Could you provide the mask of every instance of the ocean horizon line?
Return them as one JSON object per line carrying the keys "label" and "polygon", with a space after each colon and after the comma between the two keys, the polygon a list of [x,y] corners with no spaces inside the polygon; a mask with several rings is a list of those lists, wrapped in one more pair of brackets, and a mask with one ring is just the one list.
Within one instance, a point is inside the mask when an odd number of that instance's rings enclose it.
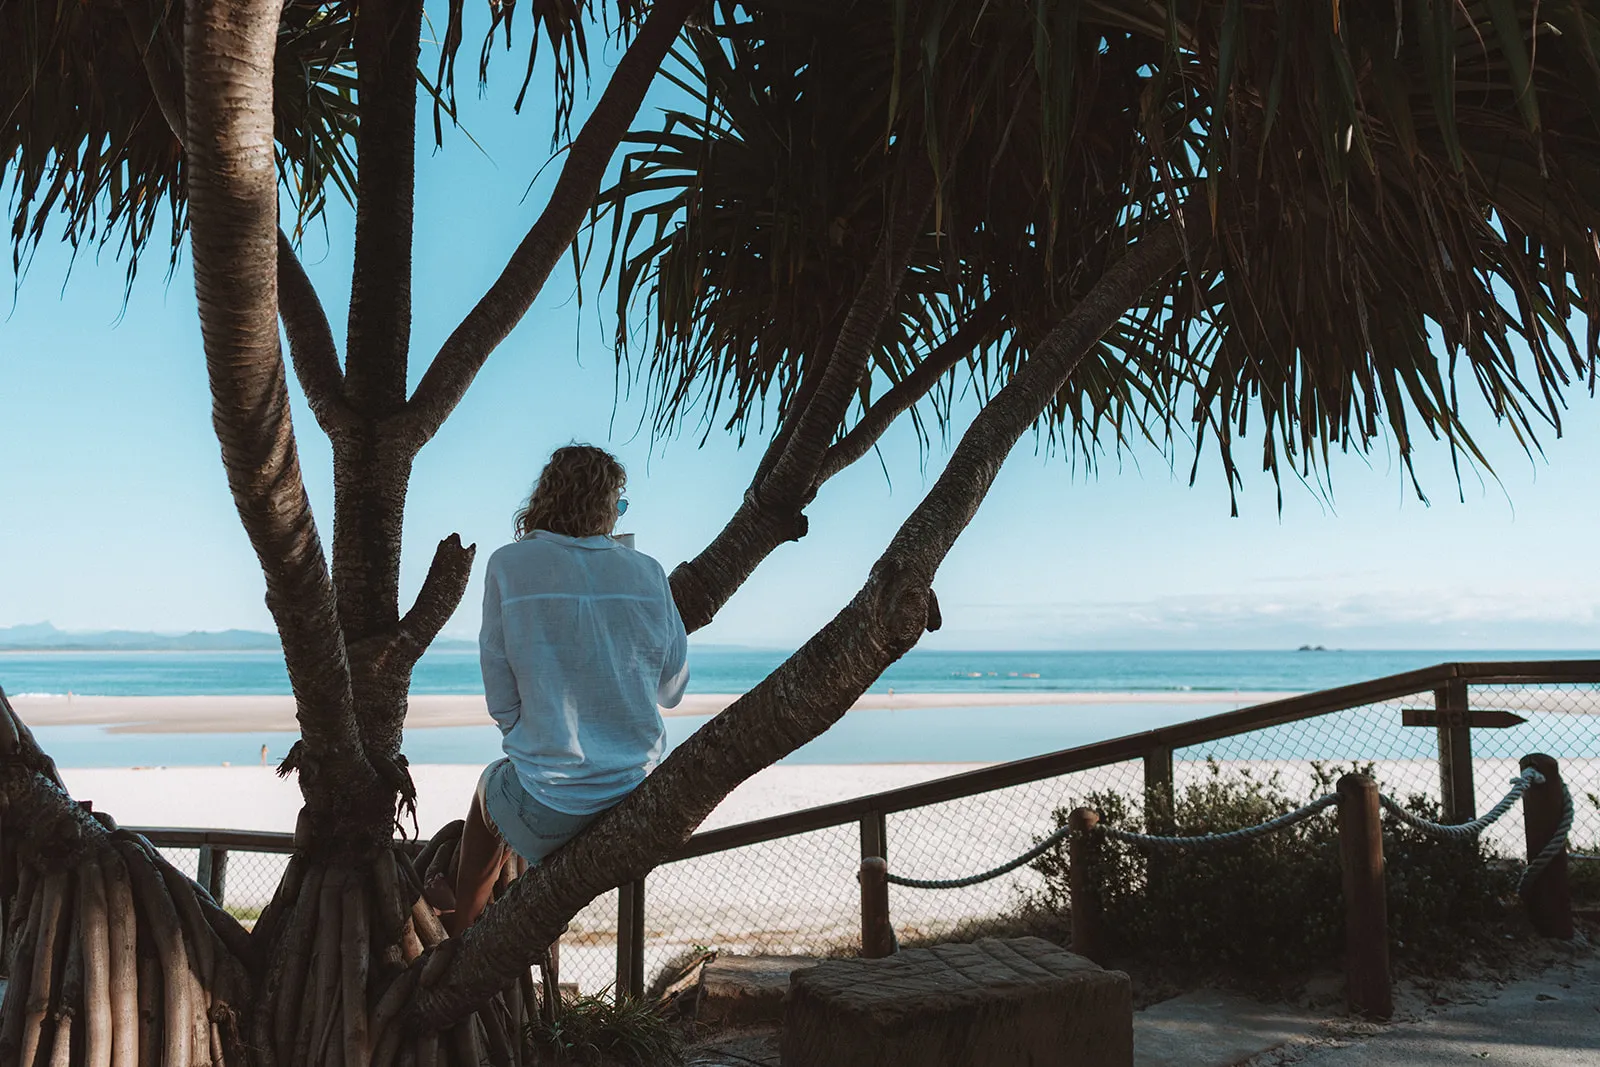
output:
{"label": "ocean horizon line", "polygon": [[[1149,655],[1207,655],[1306,653],[1396,654],[1467,653],[1478,655],[1494,653],[1572,656],[1588,652],[1600,658],[1600,648],[1585,646],[1491,646],[1477,647],[1452,645],[1392,647],[1388,646],[1327,646],[1319,644],[1306,646],[1236,647],[1007,647],[913,648],[904,656],[965,655],[1111,655],[1126,654]],[[47,645],[0,645],[0,656],[60,653],[107,655],[134,654],[259,655],[281,654],[281,648],[241,647],[203,647],[187,648],[154,646],[71,644]],[[700,644],[690,640],[690,652],[792,654],[797,650],[788,646],[715,643]],[[426,652],[476,652],[475,639],[453,638],[430,646]]]}

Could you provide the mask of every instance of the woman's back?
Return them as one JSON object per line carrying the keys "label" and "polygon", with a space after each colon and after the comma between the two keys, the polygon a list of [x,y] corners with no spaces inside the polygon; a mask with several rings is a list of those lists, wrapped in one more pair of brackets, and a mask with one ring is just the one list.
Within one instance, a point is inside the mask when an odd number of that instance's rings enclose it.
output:
{"label": "woman's back", "polygon": [[504,748],[529,794],[558,811],[581,815],[605,809],[636,786],[663,751],[664,731],[657,706],[676,706],[687,683],[686,638],[662,568],[655,560],[602,536],[574,538],[540,530],[495,552],[488,562],[480,649],[488,707],[505,736]]}

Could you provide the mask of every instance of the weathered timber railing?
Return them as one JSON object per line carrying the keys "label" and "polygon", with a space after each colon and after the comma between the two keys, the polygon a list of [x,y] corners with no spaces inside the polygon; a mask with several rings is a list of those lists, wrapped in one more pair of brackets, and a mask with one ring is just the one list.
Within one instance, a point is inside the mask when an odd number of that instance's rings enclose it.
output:
{"label": "weathered timber railing", "polygon": [[[1000,764],[843,801],[697,833],[671,862],[709,855],[857,822],[862,858],[888,856],[888,815],[1130,761],[1142,761],[1145,792],[1172,795],[1175,750],[1427,692],[1433,693],[1441,806],[1446,822],[1467,822],[1475,816],[1470,688],[1478,686],[1600,684],[1600,659],[1534,661],[1454,662],[1270,702],[1121,737]],[[137,828],[159,847],[200,849],[202,882],[223,893],[229,851],[292,853],[292,834],[249,831]],[[636,995],[645,988],[645,878],[620,888],[618,901],[616,991]],[[1352,750],[1346,757],[1359,759],[1364,753]]]}

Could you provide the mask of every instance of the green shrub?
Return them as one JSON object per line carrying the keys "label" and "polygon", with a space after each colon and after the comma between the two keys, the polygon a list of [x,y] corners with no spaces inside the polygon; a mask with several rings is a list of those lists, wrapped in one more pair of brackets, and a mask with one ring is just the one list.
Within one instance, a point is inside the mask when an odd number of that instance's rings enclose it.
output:
{"label": "green shrub", "polygon": [[[1600,860],[1569,860],[1569,878],[1573,900],[1587,904],[1600,903]],[[1569,852],[1590,856],[1600,855],[1600,838],[1587,844],[1574,841],[1570,844]],[[1586,804],[1600,812],[1600,795],[1588,792],[1583,799]]]}
{"label": "green shrub", "polygon": [[[1269,983],[1336,963],[1343,947],[1343,903],[1336,817],[1332,809],[1240,847],[1146,851],[1103,838],[1090,867],[1091,884],[1097,887],[1111,950],[1119,956],[1148,958],[1177,968],[1225,971]],[[1384,838],[1391,947],[1398,958],[1426,969],[1458,959],[1463,940],[1487,936],[1514,889],[1514,874],[1492,860],[1478,841],[1437,841],[1386,816]],[[1288,795],[1277,773],[1263,778],[1246,771],[1227,778],[1213,762],[1205,779],[1178,792],[1169,811],[1143,812],[1144,803],[1116,793],[1092,794],[1053,813],[1059,827],[1076,806],[1095,808],[1107,826],[1187,836],[1219,832],[1255,825],[1300,807],[1304,800]],[[1045,879],[1045,888],[1028,904],[1064,915],[1071,909],[1067,854],[1063,844],[1033,863]],[[1314,763],[1315,797],[1331,791],[1341,771]],[[1425,818],[1438,819],[1437,805],[1413,796],[1406,807]]]}
{"label": "green shrub", "polygon": [[584,996],[566,1000],[554,1025],[539,1017],[529,1022],[524,1030],[528,1063],[556,1067],[662,1067],[683,1062],[683,1034],[672,1021],[663,1017],[650,1002],[623,997],[617,1003],[604,996]]}

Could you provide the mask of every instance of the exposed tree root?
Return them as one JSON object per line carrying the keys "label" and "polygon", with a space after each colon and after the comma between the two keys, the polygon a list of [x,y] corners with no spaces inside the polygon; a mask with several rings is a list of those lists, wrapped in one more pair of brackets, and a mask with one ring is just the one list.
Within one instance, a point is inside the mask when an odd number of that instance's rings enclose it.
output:
{"label": "exposed tree root", "polygon": [[[39,1067],[406,1067],[524,1067],[523,1026],[530,1013],[540,1010],[531,971],[478,1012],[444,1033],[421,1033],[407,1009],[418,991],[439,980],[455,947],[422,892],[425,872],[453,881],[461,833],[459,822],[443,828],[412,861],[407,850],[382,845],[371,856],[292,857],[277,893],[249,932],[140,835],[120,828],[105,813],[87,813],[65,793],[51,764],[0,693],[0,940],[8,984],[0,1014],[0,1064]],[[494,887],[497,898],[523,867],[512,860]]]}
{"label": "exposed tree root", "polygon": [[[144,1065],[244,1067],[250,1062],[240,1035],[240,1021],[249,1008],[252,986],[248,971],[215,928],[223,920],[208,917],[201,900],[226,917],[203,892],[137,836],[123,831],[107,833],[95,822],[66,856],[28,855],[8,857],[19,872],[4,899],[14,921],[4,930],[8,991],[0,1010],[0,1063],[56,1067],[138,1067]],[[29,840],[18,832],[4,837],[6,849]],[[229,941],[248,937],[235,923]]]}

